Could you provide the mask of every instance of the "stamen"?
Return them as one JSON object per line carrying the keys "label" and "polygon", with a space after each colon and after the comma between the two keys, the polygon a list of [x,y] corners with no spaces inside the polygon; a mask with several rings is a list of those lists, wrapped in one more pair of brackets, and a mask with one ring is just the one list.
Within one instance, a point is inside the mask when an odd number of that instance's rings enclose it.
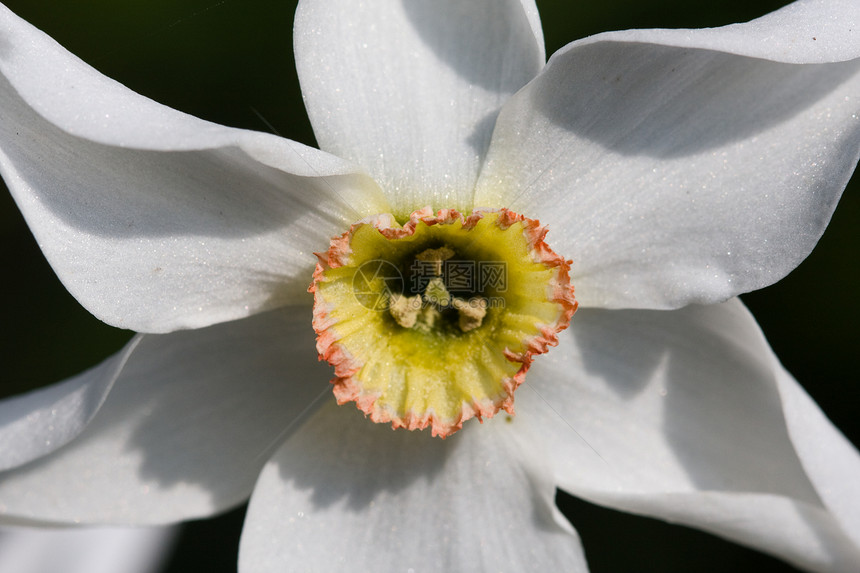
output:
{"label": "stamen", "polygon": [[400,293],[391,293],[389,304],[389,312],[401,327],[406,328],[412,328],[416,323],[422,308],[422,302],[420,294],[412,297],[407,297]]}
{"label": "stamen", "polygon": [[453,307],[459,311],[459,317],[458,326],[464,333],[480,327],[487,312],[487,301],[481,298],[473,297],[467,301],[457,298],[453,299]]}
{"label": "stamen", "polygon": [[415,258],[418,260],[432,263],[435,276],[441,276],[442,270],[442,263],[447,260],[453,257],[455,253],[448,247],[444,246],[437,249],[428,249],[418,254]]}

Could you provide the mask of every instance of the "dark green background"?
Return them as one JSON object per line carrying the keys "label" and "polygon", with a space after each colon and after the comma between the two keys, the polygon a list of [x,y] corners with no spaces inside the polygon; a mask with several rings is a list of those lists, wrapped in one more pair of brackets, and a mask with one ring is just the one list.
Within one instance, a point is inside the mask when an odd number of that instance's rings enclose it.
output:
{"label": "dark green background", "polygon": [[[277,133],[313,145],[314,140],[300,97],[291,51],[291,31],[295,0],[149,0],[145,2],[106,0],[14,0],[5,3],[96,68],[138,92],[177,109],[223,124]],[[860,443],[857,326],[860,317],[857,226],[859,201],[856,176],[818,247],[799,268],[779,284],[744,297],[783,362],[855,444]],[[2,290],[4,297],[1,396],[54,382],[94,364],[122,346],[131,334],[105,326],[87,313],[66,292],[44,260],[9,195],[0,192],[0,263],[3,269]],[[592,571],[645,570],[664,571],[793,570],[775,560],[695,531],[605,510],[560,494],[559,503],[581,533]],[[549,55],[573,39],[608,30],[655,27],[708,27],[752,19],[787,3],[773,0],[736,0],[694,3],[687,0],[603,0],[599,2],[539,1]],[[235,554],[243,509],[186,527],[169,571],[235,571]]]}

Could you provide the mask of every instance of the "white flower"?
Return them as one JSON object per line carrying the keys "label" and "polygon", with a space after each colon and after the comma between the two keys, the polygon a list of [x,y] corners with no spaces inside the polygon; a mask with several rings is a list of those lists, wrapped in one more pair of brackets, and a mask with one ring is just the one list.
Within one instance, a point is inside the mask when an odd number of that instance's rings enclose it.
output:
{"label": "white flower", "polygon": [[[242,570],[408,569],[585,569],[577,537],[552,505],[555,485],[597,503],[693,525],[813,569],[848,570],[860,556],[860,457],[779,364],[748,313],[732,296],[773,283],[795,267],[815,245],[858,158],[860,51],[856,5],[850,1],[803,1],[748,24],[717,29],[619,32],[586,38],[559,51],[545,68],[537,10],[530,1],[419,2],[303,1],[296,22],[297,61],[309,112],[323,152],[278,138],[209,124],[155,104],[106,79],[4,9],[0,14],[0,170],[53,267],[81,304],[110,324],[149,333],[97,368],[54,387],[0,403],[0,511],[4,519],[99,523],[163,523],[215,513],[253,494],[243,537]],[[318,405],[331,371],[316,362],[305,290],[314,262],[310,255],[356,220],[381,212],[431,205],[510,207],[549,225],[554,249],[575,260],[573,280],[581,308],[558,348],[538,360],[516,399],[517,418],[471,425],[445,442],[368,423],[352,409]]]}

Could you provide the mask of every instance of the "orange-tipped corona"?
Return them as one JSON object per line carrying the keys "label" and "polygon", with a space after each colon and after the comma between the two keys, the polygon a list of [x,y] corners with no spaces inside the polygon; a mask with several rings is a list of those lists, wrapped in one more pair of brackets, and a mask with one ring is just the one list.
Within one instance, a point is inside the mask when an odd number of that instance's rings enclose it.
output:
{"label": "orange-tipped corona", "polygon": [[571,262],[554,253],[544,241],[547,230],[536,221],[506,210],[478,210],[466,216],[451,208],[435,213],[428,207],[414,212],[402,227],[390,214],[379,215],[357,222],[344,234],[333,238],[328,252],[317,254],[318,262],[309,291],[314,294],[314,326],[320,358],[334,366],[333,390],[339,404],[352,401],[375,422],[392,424],[392,428],[423,429],[431,426],[433,435],[445,438],[460,429],[466,419],[491,417],[500,410],[513,414],[514,391],[523,381],[534,356],[558,344],[557,333],[567,327],[577,306],[569,276]]}

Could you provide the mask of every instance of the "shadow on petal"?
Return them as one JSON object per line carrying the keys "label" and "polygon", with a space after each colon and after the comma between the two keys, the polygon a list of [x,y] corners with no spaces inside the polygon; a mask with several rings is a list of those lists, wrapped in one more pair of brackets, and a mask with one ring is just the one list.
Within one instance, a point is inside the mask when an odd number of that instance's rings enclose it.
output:
{"label": "shadow on petal", "polygon": [[[459,0],[402,0],[406,15],[410,20],[417,35],[435,54],[469,83],[487,90],[503,94],[512,94],[532,78],[533,69],[527,65],[517,65],[524,61],[533,64],[541,59],[540,47],[534,37],[520,0],[478,1],[463,2]],[[511,14],[518,14],[519,18],[511,18]]]}
{"label": "shadow on petal", "polygon": [[[600,339],[591,341],[588,337],[589,330],[595,328],[604,329],[604,317],[611,317],[618,311],[597,309],[580,309],[572,320],[571,334],[577,339],[577,345],[583,349],[577,354],[586,372],[603,383],[621,399],[630,400],[649,388],[649,382],[658,372],[667,359],[668,346],[664,341],[646,337],[636,340],[627,336],[620,336],[615,339],[616,347],[609,349],[602,347]],[[648,329],[654,324],[651,311],[625,310],[625,330]],[[625,343],[632,345],[624,347]]]}
{"label": "shadow on petal", "polygon": [[860,63],[852,61],[825,65],[799,65],[780,63],[710,51],[628,43],[600,42],[576,48],[556,57],[529,95],[535,108],[557,126],[623,155],[669,158],[689,156],[747,139],[809,109],[856,73]]}
{"label": "shadow on petal", "polygon": [[[667,441],[693,483],[702,490],[760,492],[781,495],[815,504],[820,502],[797,457],[788,435],[772,373],[766,370],[761,361],[730,347],[732,342],[715,338],[704,346],[696,368],[691,367],[689,357],[690,349],[680,352],[671,352],[666,375],[666,391],[663,427]],[[734,356],[732,361],[721,360],[727,356]]]}
{"label": "shadow on petal", "polygon": [[325,396],[330,399],[329,368],[317,360],[307,307],[275,311],[239,321],[196,330],[143,337],[98,414],[78,438],[52,454],[4,474],[0,484],[0,515],[58,522],[107,523],[160,523],[212,515],[247,499],[264,464]]}
{"label": "shadow on petal", "polygon": [[[418,480],[429,482],[438,479],[449,479],[442,473],[449,455],[460,443],[460,436],[456,434],[444,440],[434,438],[426,431],[391,430],[390,425],[371,423],[351,403],[340,407],[330,402],[302,428],[300,439],[294,440],[289,460],[301,460],[297,464],[287,463],[282,457],[279,468],[282,478],[301,490],[312,490],[311,499],[316,506],[326,508],[344,500],[355,512],[365,509],[383,492],[394,494],[405,490]],[[319,487],[318,475],[330,475],[324,488]]]}
{"label": "shadow on petal", "polygon": [[[392,431],[390,427],[371,423],[352,405],[337,407],[330,405],[321,409],[302,429],[288,440],[262,473],[249,505],[239,559],[253,571],[278,571],[298,563],[302,570],[391,570],[392,564],[436,571],[586,571],[579,539],[553,508],[554,488],[541,451],[523,451],[523,442],[513,435],[517,426],[496,418],[482,425],[474,423],[443,441],[424,432]],[[531,456],[544,463],[532,464]]]}
{"label": "shadow on petal", "polygon": [[473,128],[472,133],[466,138],[466,142],[470,145],[479,156],[484,157],[486,154],[499,112],[498,110],[489,113],[476,123]]}
{"label": "shadow on petal", "polygon": [[[210,492],[217,506],[243,488],[237,488],[235,478],[243,475],[248,488],[242,495],[247,495],[258,471],[282,442],[297,429],[304,418],[330,391],[328,365],[318,362],[310,323],[310,308],[300,307],[277,311],[230,323],[210,327],[191,336],[184,332],[158,336],[157,359],[131,365],[125,389],[125,403],[136,411],[151,411],[159,423],[146,422],[146,418],[131,435],[127,447],[128,454],[141,456],[140,477],[145,482],[154,482],[164,489],[193,482]],[[154,395],[149,380],[163,380],[167,378],[177,381],[173,385],[161,383]]]}
{"label": "shadow on petal", "polygon": [[[6,78],[0,76],[0,94],[8,120],[0,123],[0,142],[17,175],[30,188],[43,206],[71,227],[99,237],[133,239],[199,235],[200,239],[257,237],[276,230],[300,244],[304,235],[313,236],[302,216],[308,213],[325,214],[319,203],[320,197],[331,192],[331,182],[292,175],[260,163],[236,147],[191,151],[155,151],[104,145],[73,136],[45,120],[25,102]],[[336,214],[330,220],[342,226]],[[322,194],[312,192],[317,185]]]}

